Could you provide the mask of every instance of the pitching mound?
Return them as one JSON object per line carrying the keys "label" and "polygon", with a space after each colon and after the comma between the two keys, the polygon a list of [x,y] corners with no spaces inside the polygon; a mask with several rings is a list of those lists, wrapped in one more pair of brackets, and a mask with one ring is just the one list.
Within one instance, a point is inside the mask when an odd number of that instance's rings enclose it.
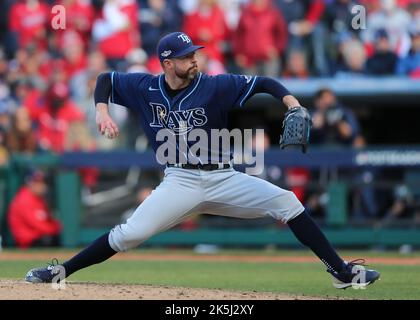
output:
{"label": "pitching mound", "polygon": [[28,283],[22,280],[0,280],[0,297],[4,300],[98,300],[187,300],[310,300],[321,299],[317,297],[301,296],[273,293],[249,292],[230,291],[211,289],[183,288],[176,287],[122,284],[103,284],[88,282],[84,283],[78,282],[67,282],[64,289],[57,290],[53,288],[51,284],[34,284]]}

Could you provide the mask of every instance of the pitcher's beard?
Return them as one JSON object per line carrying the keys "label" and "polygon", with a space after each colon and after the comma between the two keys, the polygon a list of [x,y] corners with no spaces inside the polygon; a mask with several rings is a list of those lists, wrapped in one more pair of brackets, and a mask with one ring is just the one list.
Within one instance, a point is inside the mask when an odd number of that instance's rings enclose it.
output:
{"label": "pitcher's beard", "polygon": [[175,69],[175,72],[176,76],[184,80],[193,80],[197,74],[198,73],[198,69],[195,67],[193,67],[184,72],[178,71],[180,70]]}

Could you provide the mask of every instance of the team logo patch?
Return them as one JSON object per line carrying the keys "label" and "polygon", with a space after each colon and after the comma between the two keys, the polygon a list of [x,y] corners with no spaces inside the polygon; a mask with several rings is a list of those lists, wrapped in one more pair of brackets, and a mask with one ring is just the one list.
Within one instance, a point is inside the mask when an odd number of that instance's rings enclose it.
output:
{"label": "team logo patch", "polygon": [[163,52],[162,51],[161,56],[166,58],[167,57],[173,52],[171,50],[167,50]]}
{"label": "team logo patch", "polygon": [[189,37],[185,34],[182,34],[177,37],[181,39],[182,39],[183,42],[190,43],[191,41]]}

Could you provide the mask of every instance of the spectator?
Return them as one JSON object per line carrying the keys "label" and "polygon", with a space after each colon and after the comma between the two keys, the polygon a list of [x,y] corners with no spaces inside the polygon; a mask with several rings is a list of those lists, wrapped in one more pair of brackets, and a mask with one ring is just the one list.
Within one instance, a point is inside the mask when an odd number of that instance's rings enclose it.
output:
{"label": "spectator", "polygon": [[30,86],[29,81],[25,80],[27,79],[22,78],[22,79],[17,80],[10,83],[11,93],[12,91],[12,97],[14,101],[15,105],[22,105],[27,96],[30,91]]}
{"label": "spectator", "polygon": [[311,175],[309,169],[304,167],[293,167],[285,169],[285,175],[285,181],[288,187],[296,196],[300,201],[304,202],[307,196],[307,189],[310,182]]}
{"label": "spectator", "polygon": [[138,14],[139,8],[135,0],[106,0],[102,10],[102,19],[96,20],[94,23],[92,32],[94,40],[98,43],[99,49],[105,56],[109,65],[114,69],[118,69],[119,63],[123,62],[125,57],[130,50],[139,46],[140,44],[140,38],[138,22]]}
{"label": "spectator", "polygon": [[1,81],[7,78],[8,74],[8,63],[7,58],[5,53],[0,46],[0,81]]}
{"label": "spectator", "polygon": [[[97,77],[101,73],[107,71],[106,61],[103,54],[98,51],[94,51],[89,54],[87,68],[82,72],[76,75],[71,81],[71,90],[76,103],[74,104],[83,114],[84,120],[83,125],[88,131],[88,136],[95,141],[91,142],[96,145],[98,149],[105,150],[114,149],[121,144],[121,140],[112,140],[104,138],[97,129],[95,122],[95,109],[91,107],[94,105],[94,100],[93,95]],[[111,108],[110,111],[121,126],[123,126],[127,118],[127,111],[125,108],[115,106],[115,108]],[[85,130],[82,131],[86,134]]]}
{"label": "spectator", "polygon": [[420,2],[418,1],[413,1],[409,4],[408,9],[408,11],[412,17],[412,21],[410,26],[409,28],[409,32],[412,32],[417,29],[417,31],[420,27]]}
{"label": "spectator", "polygon": [[41,148],[55,152],[60,153],[66,150],[66,143],[69,127],[75,123],[84,121],[84,116],[71,100],[69,96],[69,87],[64,83],[54,83],[48,89],[45,97],[46,99],[46,104],[39,113],[38,123],[39,127],[39,141]]}
{"label": "spectator", "polygon": [[223,64],[219,61],[214,59],[212,59],[202,50],[200,50],[195,53],[198,64],[199,71],[205,73],[209,75],[216,75],[226,73],[226,71]]}
{"label": "spectator", "polygon": [[242,69],[241,73],[253,75],[257,74],[260,75],[276,77],[280,75],[280,57],[283,53],[287,44],[287,28],[282,15],[276,8],[272,6],[270,0],[251,0],[249,4],[244,8],[236,31],[234,37],[234,52],[237,65]]}
{"label": "spectator", "polygon": [[11,83],[19,81],[26,82],[39,89],[44,88],[46,83],[51,76],[51,74],[55,71],[55,67],[51,62],[48,52],[31,48],[21,49],[16,51],[15,58],[9,64],[8,82]]}
{"label": "spectator", "polygon": [[399,57],[391,50],[388,35],[385,29],[379,29],[375,36],[375,53],[367,61],[367,72],[372,75],[378,76],[383,75],[391,75],[395,73],[396,64]]}
{"label": "spectator", "polygon": [[49,83],[66,82],[66,83],[76,74],[85,68],[86,64],[86,57],[84,51],[83,44],[78,35],[74,31],[69,31],[64,38],[66,47],[65,49],[59,49],[59,54],[55,54],[53,49],[51,49],[51,55],[44,57],[40,64],[39,72],[43,77],[44,83],[43,88],[46,88]]}
{"label": "spectator", "polygon": [[364,46],[358,39],[354,38],[349,39],[344,41],[340,46],[340,48],[343,60],[342,61],[342,65],[338,67],[338,70],[334,77],[342,78],[346,78],[363,77],[366,75],[366,64],[367,58]]}
{"label": "spectator", "polygon": [[[120,140],[120,146],[122,140],[124,142],[122,147],[135,150],[139,138],[141,139],[146,136],[142,128],[138,126],[137,115],[135,111],[116,105],[110,110],[114,115],[121,126],[125,129],[121,139]],[[147,54],[140,48],[132,51],[126,56],[127,68],[127,72],[149,72],[146,66]],[[110,144],[112,140],[108,139],[101,139],[101,143],[102,147],[106,143]],[[113,147],[117,147],[115,138],[113,142]],[[96,134],[99,134],[98,130],[96,128]],[[95,126],[95,121],[92,122]]]}
{"label": "spectator", "polygon": [[11,121],[11,117],[12,111],[10,107],[10,105],[7,100],[0,100],[0,129],[5,130],[3,131],[8,131],[10,127]]}
{"label": "spectator", "polygon": [[324,19],[328,26],[328,28],[332,33],[334,39],[344,33],[353,33],[355,37],[360,33],[360,28],[352,28],[352,22],[355,16],[352,12],[353,7],[358,4],[358,1],[350,0],[332,0],[330,4],[325,7],[325,15]]}
{"label": "spectator", "polygon": [[395,0],[380,0],[380,4],[379,9],[374,11],[367,16],[367,27],[361,34],[363,41],[369,44],[374,42],[375,35],[378,30],[383,29],[387,30],[392,51],[400,57],[404,57],[409,50],[410,41],[408,32],[410,24],[412,20],[408,12],[402,8],[399,7]]}
{"label": "spectator", "polygon": [[223,0],[218,0],[219,7],[221,8],[225,16],[226,23],[229,29],[232,30],[236,30],[240,18],[241,12],[242,7],[249,1],[247,0],[231,0],[227,1]]}
{"label": "spectator", "polygon": [[329,71],[334,75],[335,60],[340,57],[339,46],[334,45],[341,42],[345,38],[352,38],[359,39],[361,28],[354,28],[352,24],[356,16],[352,12],[353,7],[357,5],[357,1],[349,0],[332,0],[331,3],[326,6],[323,19],[328,30],[327,47],[328,63]]}
{"label": "spectator", "polygon": [[142,43],[142,49],[145,50],[149,57],[156,58],[156,50],[158,39],[159,39],[166,34],[174,30],[179,30],[182,24],[183,14],[179,6],[178,1],[170,0],[146,0],[141,1],[140,20],[140,24]]}
{"label": "spectator", "polygon": [[180,8],[185,14],[189,14],[196,10],[198,6],[198,1],[200,0],[178,0]]}
{"label": "spectator", "polygon": [[14,52],[17,48],[17,44],[16,39],[14,39],[10,32],[9,27],[10,23],[9,22],[9,13],[12,6],[15,1],[13,0],[4,0],[0,2],[0,47],[3,46],[6,54],[8,58],[13,57]]}
{"label": "spectator", "polygon": [[61,227],[60,222],[53,217],[50,209],[45,198],[48,188],[45,179],[45,174],[39,171],[35,171],[28,176],[25,182],[11,202],[8,213],[8,221],[12,235],[18,247],[23,248],[43,246],[58,246]]}
{"label": "spectator", "polygon": [[90,40],[91,32],[95,14],[94,9],[90,1],[82,0],[61,0],[57,3],[64,6],[66,10],[66,28],[65,32],[59,32],[60,35],[64,34],[69,31],[76,32],[82,41],[83,42],[83,46],[87,48]]}
{"label": "spectator", "polygon": [[[16,106],[15,105],[15,101],[13,98],[12,93],[10,89],[7,81],[8,69],[8,65],[4,55],[0,47],[0,109],[3,115],[14,113],[13,112]],[[0,126],[6,126],[9,124],[4,122],[7,119],[1,119],[4,117],[0,117]]]}
{"label": "spectator", "polygon": [[184,26],[183,28],[184,32],[188,34],[193,42],[205,46],[203,50],[209,58],[224,63],[224,54],[226,43],[229,37],[229,32],[223,12],[218,5],[216,0],[199,0],[199,4],[197,10],[188,15],[184,19]]}
{"label": "spectator", "polygon": [[[107,66],[105,56],[101,52],[97,50],[89,53],[87,57],[87,64],[85,69],[81,73],[77,73],[69,82],[72,96],[76,101],[78,103],[90,96],[90,87],[89,83],[90,79],[95,79],[101,73],[107,71]],[[90,111],[91,103],[94,100],[89,100],[89,104],[84,108],[84,114],[86,111]]]}
{"label": "spectator", "polygon": [[36,126],[38,127],[40,114],[44,111],[45,107],[45,89],[42,90],[30,84],[25,81],[19,81],[17,89],[20,89],[16,93],[21,101],[21,105],[27,108],[30,117]]}
{"label": "spectator", "polygon": [[139,48],[138,48],[129,52],[126,57],[127,66],[126,71],[128,73],[133,73],[137,72],[144,73],[148,72],[146,65],[148,57],[146,53],[143,49]]}
{"label": "spectator", "polygon": [[[341,105],[338,101],[334,93],[328,88],[323,88],[318,91],[315,96],[315,110],[312,115],[313,125],[311,133],[311,143],[334,146],[350,146],[356,148],[360,148],[366,145],[365,139],[362,135],[357,119],[351,110]],[[352,192],[352,200],[354,203],[353,212],[353,216],[358,218],[375,217],[378,213],[378,207],[376,199],[376,190],[372,187],[372,183],[379,172],[367,169],[362,172],[350,173],[350,179],[359,186]],[[318,197],[318,203],[312,199],[307,203],[326,204],[325,198],[322,195]]]}
{"label": "spectator", "polygon": [[9,152],[6,146],[6,131],[2,128],[0,126],[0,168],[8,163],[9,157]]}
{"label": "spectator", "polygon": [[412,78],[420,79],[420,23],[419,26],[415,26],[411,32],[412,42],[412,46],[410,51],[406,57],[401,59],[400,60],[397,65],[397,74],[402,75],[406,75]]}
{"label": "spectator", "polygon": [[32,128],[32,123],[28,112],[26,108],[20,106],[12,116],[12,122],[11,129],[7,132],[6,137],[6,143],[8,150],[12,153],[17,153],[34,154],[37,150],[37,141],[36,136]]}
{"label": "spectator", "polygon": [[62,34],[60,46],[60,51],[63,57],[57,62],[60,64],[59,66],[62,70],[65,76],[63,80],[70,81],[77,74],[82,72],[86,69],[87,65],[87,54],[86,56],[83,40],[77,32],[69,30]]}
{"label": "spectator", "polygon": [[43,0],[19,0],[12,5],[9,18],[10,30],[18,40],[19,48],[26,48],[32,46],[37,49],[46,50],[47,48],[47,32],[49,25],[49,20],[50,12],[48,7]]}
{"label": "spectator", "polygon": [[327,88],[321,88],[315,95],[315,109],[312,115],[313,125],[311,133],[311,143],[315,144],[348,145],[358,147],[364,146],[365,143],[360,131],[359,125],[355,116],[351,110],[346,108],[339,103],[333,91]]}
{"label": "spectator", "polygon": [[320,0],[274,0],[277,6],[280,10],[285,18],[287,23],[288,37],[288,49],[302,49],[306,51],[313,67],[312,73],[321,76],[326,76],[330,73],[326,53],[327,36],[326,27],[322,19],[325,9],[325,5],[324,1]]}
{"label": "spectator", "polygon": [[[38,134],[40,147],[45,150],[57,153],[61,153],[65,151],[93,151],[97,148],[95,142],[90,135],[85,123],[85,118],[83,114],[70,98],[68,86],[65,83],[59,82],[51,85],[47,91],[45,96],[46,104],[42,107],[38,117],[38,122],[39,128]],[[99,172],[96,168],[91,167],[87,168],[80,168],[84,186],[90,189],[96,185],[97,179]]]}
{"label": "spectator", "polygon": [[405,184],[401,184],[395,186],[393,190],[393,201],[390,207],[386,211],[385,215],[381,223],[385,226],[391,224],[397,219],[412,217],[415,210],[415,200],[411,191],[409,187]]}
{"label": "spectator", "polygon": [[283,77],[288,78],[305,79],[309,77],[309,72],[307,64],[306,57],[304,51],[297,49],[292,49],[287,55],[285,70],[284,69]]}

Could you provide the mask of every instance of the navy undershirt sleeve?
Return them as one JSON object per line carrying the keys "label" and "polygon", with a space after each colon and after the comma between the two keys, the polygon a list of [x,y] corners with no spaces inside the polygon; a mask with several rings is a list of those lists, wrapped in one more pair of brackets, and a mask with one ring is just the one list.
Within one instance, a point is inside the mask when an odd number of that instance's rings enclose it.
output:
{"label": "navy undershirt sleeve", "polygon": [[284,96],[289,95],[290,95],[290,92],[280,83],[274,79],[269,77],[257,77],[253,94],[260,93],[267,93],[278,99],[282,100]]}
{"label": "navy undershirt sleeve", "polygon": [[111,93],[112,87],[111,77],[110,73],[103,73],[98,76],[96,86],[94,91],[94,95],[95,107],[97,103],[105,103],[107,104]]}

